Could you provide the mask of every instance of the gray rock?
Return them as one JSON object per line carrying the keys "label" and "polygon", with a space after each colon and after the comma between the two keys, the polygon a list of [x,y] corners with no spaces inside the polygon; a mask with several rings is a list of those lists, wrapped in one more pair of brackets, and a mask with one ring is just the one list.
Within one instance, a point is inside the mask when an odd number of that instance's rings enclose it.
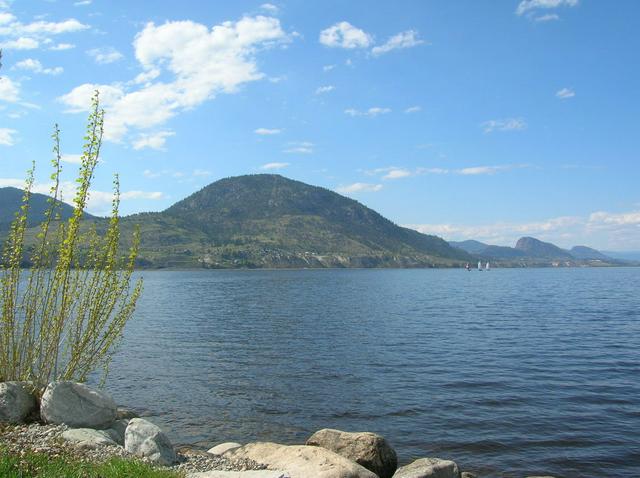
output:
{"label": "gray rock", "polygon": [[474,474],[470,472],[462,472],[461,474],[461,478],[477,478],[477,475]]}
{"label": "gray rock", "polygon": [[67,441],[74,443],[83,448],[93,449],[102,446],[119,446],[115,439],[114,441],[115,435],[111,430],[97,430],[86,428],[82,428],[78,429],[71,429],[62,433],[62,438]]}
{"label": "gray rock", "polygon": [[417,460],[410,464],[400,468],[396,472],[392,478],[460,478],[460,472],[456,463],[452,461],[435,458],[423,458]]}
{"label": "gray rock", "polygon": [[116,417],[116,404],[106,393],[91,388],[84,384],[67,381],[50,383],[44,392],[41,402],[41,417],[45,422],[53,424],[63,424],[75,428],[86,428],[101,429],[110,427]]}
{"label": "gray rock", "polygon": [[291,478],[378,478],[376,474],[348,459],[324,448],[312,446],[289,446],[265,442],[246,444],[239,448],[228,451],[222,456],[231,460],[240,459],[248,459],[264,465],[273,470],[285,470]]}
{"label": "gray rock", "polygon": [[233,449],[239,448],[243,445],[233,442],[226,442],[217,445],[209,449],[207,453],[214,455],[222,455],[226,452]]}
{"label": "gray rock", "polygon": [[119,445],[124,446],[124,441],[126,429],[130,420],[126,419],[121,419],[115,421],[107,431],[109,431],[111,435],[114,439]]}
{"label": "gray rock", "polygon": [[307,441],[306,445],[317,446],[327,449],[361,465],[376,474],[381,478],[391,478],[397,468],[397,454],[382,436],[368,432],[358,432],[354,433],[331,429],[323,429],[313,434]]}
{"label": "gray rock", "polygon": [[0,383],[0,422],[16,424],[23,423],[27,417],[35,411],[36,407],[36,399],[29,389],[27,383],[11,381]]}
{"label": "gray rock", "polygon": [[214,471],[190,473],[186,475],[186,478],[291,478],[286,472],[266,470],[251,470],[249,471]]}
{"label": "gray rock", "polygon": [[126,451],[140,457],[147,458],[157,464],[168,466],[173,464],[178,460],[174,449],[168,438],[160,428],[149,421],[139,418],[134,418],[130,420],[125,432],[124,446]]}
{"label": "gray rock", "polygon": [[132,409],[125,407],[117,407],[116,414],[116,419],[119,420],[126,419],[128,420],[134,418],[140,418],[139,414]]}

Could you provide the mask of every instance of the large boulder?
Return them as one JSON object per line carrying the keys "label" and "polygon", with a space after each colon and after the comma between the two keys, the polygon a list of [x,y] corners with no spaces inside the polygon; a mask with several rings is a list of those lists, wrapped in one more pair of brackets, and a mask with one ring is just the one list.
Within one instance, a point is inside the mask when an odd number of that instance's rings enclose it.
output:
{"label": "large boulder", "polygon": [[49,384],[44,393],[41,402],[41,417],[45,422],[53,424],[64,424],[73,428],[84,428],[101,429],[110,427],[116,418],[116,404],[110,396],[103,392],[92,388],[84,384],[68,381],[62,381]]}
{"label": "large boulder", "polygon": [[397,468],[397,454],[382,436],[368,432],[348,432],[332,429],[323,429],[313,434],[307,441],[306,445],[323,447],[361,465],[376,474],[381,478],[391,478]]}
{"label": "large boulder", "polygon": [[134,418],[130,420],[125,432],[124,447],[126,451],[140,457],[146,458],[157,464],[167,466],[174,464],[177,460],[176,453],[170,441],[163,431],[156,425],[146,420],[139,418]]}
{"label": "large boulder", "polygon": [[437,458],[423,458],[417,460],[410,464],[399,468],[393,476],[393,478],[460,478],[460,472],[456,463],[449,460],[444,460]]}
{"label": "large boulder", "polygon": [[209,449],[207,453],[214,455],[222,455],[228,451],[234,449],[239,448],[243,445],[233,442],[226,442],[217,445]]}
{"label": "large boulder", "polygon": [[297,445],[289,446],[266,442],[260,442],[249,444],[229,451],[222,456],[231,460],[238,459],[249,459],[266,466],[272,470],[285,470],[291,478],[378,478],[377,475],[354,462],[329,450],[320,447]]}
{"label": "large boulder", "polygon": [[27,384],[23,382],[14,382],[4,382],[0,383],[0,423],[10,423],[15,424],[22,423],[36,410],[36,399],[29,389]]}
{"label": "large boulder", "polygon": [[188,473],[185,478],[291,478],[286,472],[266,470],[250,470],[248,471],[216,471],[200,472]]}
{"label": "large boulder", "polygon": [[116,433],[111,430],[97,430],[85,428],[79,429],[70,429],[62,433],[62,438],[67,441],[71,442],[82,448],[94,449],[103,446],[118,446]]}

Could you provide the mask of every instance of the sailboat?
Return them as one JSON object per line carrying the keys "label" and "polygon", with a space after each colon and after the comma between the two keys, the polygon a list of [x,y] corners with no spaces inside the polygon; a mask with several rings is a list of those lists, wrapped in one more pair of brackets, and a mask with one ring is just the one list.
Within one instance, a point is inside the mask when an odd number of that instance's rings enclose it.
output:
{"label": "sailboat", "polygon": [[482,271],[482,266],[481,261],[479,261],[477,267],[478,267],[478,271]]}
{"label": "sailboat", "polygon": [[491,270],[490,269],[490,265],[489,262],[486,262],[485,269],[487,271]]}

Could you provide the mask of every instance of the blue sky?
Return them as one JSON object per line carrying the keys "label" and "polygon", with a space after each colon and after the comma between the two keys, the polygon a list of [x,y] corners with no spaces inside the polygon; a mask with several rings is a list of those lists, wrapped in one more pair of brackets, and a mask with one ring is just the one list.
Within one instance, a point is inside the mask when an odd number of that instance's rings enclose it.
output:
{"label": "blue sky", "polygon": [[171,1],[141,2],[0,0],[0,44],[4,52],[0,83],[0,186],[20,185],[31,160],[38,161],[38,188],[46,192],[53,123],[61,124],[67,180],[75,170],[91,90],[100,89],[107,113],[106,138],[90,209],[99,214],[107,211],[112,173],[120,172],[123,194],[122,213],[162,209],[218,178],[250,173],[273,172],[349,195],[398,223],[453,240],[472,238],[510,246],[521,235],[531,235],[563,245],[588,244],[603,249],[640,250],[640,165],[638,147],[640,132],[639,3],[634,1],[557,0],[344,2],[340,1],[225,2]]}

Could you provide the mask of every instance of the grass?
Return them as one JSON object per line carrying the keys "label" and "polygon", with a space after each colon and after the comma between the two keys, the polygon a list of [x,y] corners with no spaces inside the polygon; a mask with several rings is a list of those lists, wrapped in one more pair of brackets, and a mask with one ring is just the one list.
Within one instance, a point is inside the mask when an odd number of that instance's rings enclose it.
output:
{"label": "grass", "polygon": [[121,478],[180,478],[184,475],[170,471],[158,469],[150,465],[135,461],[118,458],[114,458],[102,463],[88,463],[69,457],[52,457],[46,454],[32,453],[27,453],[23,456],[11,455],[0,449],[0,477],[7,478]]}

